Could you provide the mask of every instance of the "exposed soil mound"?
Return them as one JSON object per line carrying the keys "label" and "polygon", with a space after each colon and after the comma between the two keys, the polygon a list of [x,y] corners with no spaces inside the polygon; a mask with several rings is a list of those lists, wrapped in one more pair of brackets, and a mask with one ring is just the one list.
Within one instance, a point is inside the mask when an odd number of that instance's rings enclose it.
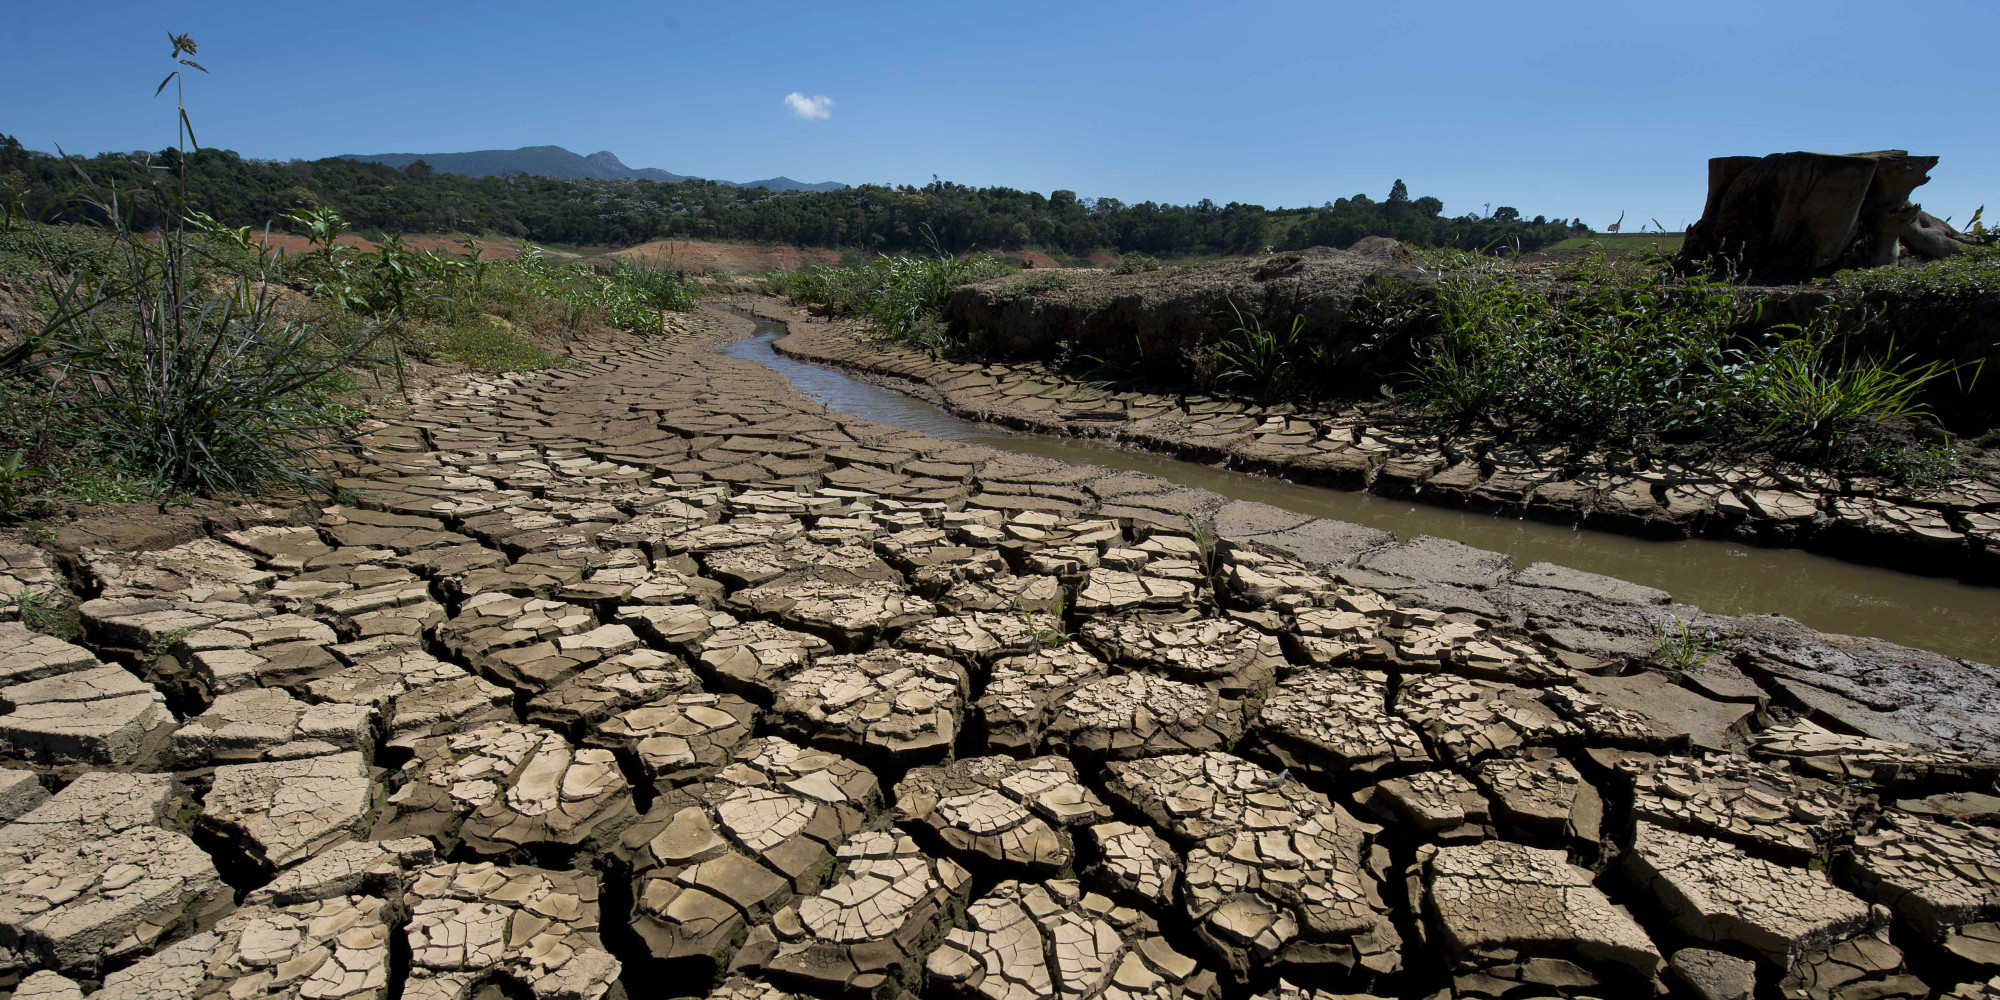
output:
{"label": "exposed soil mound", "polygon": [[1300,314],[1311,328],[1336,329],[1368,283],[1383,276],[1415,284],[1428,283],[1427,275],[1399,263],[1394,241],[1384,241],[1357,252],[1322,247],[1218,263],[1197,268],[1177,267],[1126,275],[1087,269],[1037,270],[978,283],[953,291],[944,311],[946,321],[957,333],[978,332],[1008,354],[1035,353],[1067,339],[1086,352],[1104,347],[1127,348],[1138,339],[1149,352],[1175,350],[1237,325],[1232,305],[1246,317],[1259,316],[1267,327],[1284,325]]}
{"label": "exposed soil mound", "polygon": [[695,241],[673,239],[654,241],[610,253],[607,257],[648,266],[699,274],[714,271],[744,273],[777,270],[793,271],[811,265],[838,266],[841,259],[840,251],[826,248],[807,248],[788,245],[767,245]]}
{"label": "exposed soil mound", "polygon": [[1021,262],[1025,268],[1044,269],[1061,268],[1062,264],[1047,252],[1032,248],[1024,248],[1019,250],[998,254],[1004,258],[1012,258]]}
{"label": "exposed soil mound", "polygon": [[[297,257],[314,251],[317,247],[304,236],[273,231],[267,235],[260,233],[253,234],[253,240],[260,245],[266,246],[270,251],[283,254],[288,257]],[[336,238],[335,243],[366,253],[376,251],[377,244],[361,237],[350,234],[344,234]]]}

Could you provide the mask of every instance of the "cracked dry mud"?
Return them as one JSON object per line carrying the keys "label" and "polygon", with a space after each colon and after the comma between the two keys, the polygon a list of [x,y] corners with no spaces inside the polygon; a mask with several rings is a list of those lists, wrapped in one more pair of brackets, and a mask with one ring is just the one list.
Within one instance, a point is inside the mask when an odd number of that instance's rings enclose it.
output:
{"label": "cracked dry mud", "polygon": [[[2000,996],[2000,679],[1987,667],[1764,619],[1719,620],[1620,581],[1299,517],[1155,480],[942,441],[827,412],[713,348],[749,323],[712,308],[688,332],[539,376],[488,376],[371,424],[341,468],[352,504],[211,516],[209,537],[147,552],[91,551],[62,563],[26,546],[0,547],[0,592],[80,601],[76,642],[0,622],[0,986],[18,998],[612,998],[1020,1000],[1675,997],[1840,1000]],[[1724,639],[1706,664],[1649,657],[1657,615],[1669,611]]]}

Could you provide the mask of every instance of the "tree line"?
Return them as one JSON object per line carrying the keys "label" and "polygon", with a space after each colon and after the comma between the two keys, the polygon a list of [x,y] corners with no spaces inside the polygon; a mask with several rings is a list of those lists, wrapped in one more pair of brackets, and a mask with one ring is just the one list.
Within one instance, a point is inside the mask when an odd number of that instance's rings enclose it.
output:
{"label": "tree line", "polygon": [[[470,177],[436,172],[420,161],[404,169],[341,159],[281,162],[246,158],[226,149],[201,149],[187,156],[186,208],[235,226],[286,228],[285,214],[307,207],[331,208],[359,229],[403,233],[469,232],[555,244],[626,245],[666,238],[728,240],[897,251],[934,244],[946,250],[1042,248],[1079,256],[1098,249],[1168,255],[1240,253],[1321,245],[1345,247],[1368,235],[1392,236],[1412,245],[1531,249],[1591,231],[1579,221],[1533,217],[1504,206],[1487,215],[1446,216],[1438,198],[1411,197],[1400,179],[1381,202],[1359,194],[1314,207],[1269,209],[1251,204],[1124,202],[1058,190],[1048,195],[1002,187],[975,188],[939,180],[923,186],[862,185],[832,192],[774,192],[701,181],[600,180],[515,176]],[[0,135],[0,199],[38,220],[103,223],[112,199],[136,229],[156,229],[172,219],[174,200],[165,193],[180,156],[175,150],[64,157],[28,150],[12,137]]]}

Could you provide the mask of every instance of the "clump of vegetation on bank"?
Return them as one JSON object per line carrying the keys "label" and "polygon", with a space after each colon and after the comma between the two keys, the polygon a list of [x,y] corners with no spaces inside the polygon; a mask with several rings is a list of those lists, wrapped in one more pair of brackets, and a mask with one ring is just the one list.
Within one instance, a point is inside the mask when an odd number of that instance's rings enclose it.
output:
{"label": "clump of vegetation on bank", "polygon": [[458,253],[413,249],[392,234],[368,252],[336,242],[345,226],[332,212],[313,212],[313,249],[292,256],[266,250],[258,234],[195,217],[189,226],[152,237],[124,227],[53,226],[16,220],[0,230],[0,275],[39,319],[7,331],[0,368],[0,456],[19,452],[33,467],[46,469],[36,493],[52,499],[88,499],[105,491],[88,484],[107,478],[129,485],[110,494],[130,500],[182,491],[211,494],[325,486],[326,476],[308,471],[313,450],[361,415],[368,400],[397,396],[413,362],[460,363],[488,371],[525,371],[560,366],[565,360],[541,344],[600,329],[657,334],[666,311],[695,308],[695,286],[677,274],[626,267],[604,274],[582,266],[553,264],[534,247],[521,246],[512,259],[488,260],[478,240],[466,239]]}
{"label": "clump of vegetation on bank", "polygon": [[1118,265],[1114,269],[1117,274],[1131,274],[1142,273],[1159,270],[1162,266],[1162,262],[1152,256],[1134,251],[1121,255]]}
{"label": "clump of vegetation on bank", "polygon": [[1664,444],[1753,440],[1784,454],[1839,468],[1909,477],[1939,464],[1937,455],[1916,463],[1878,434],[1895,433],[1929,417],[1922,394],[1955,370],[1943,363],[1896,356],[1893,345],[1882,355],[1849,357],[1841,351],[1834,313],[1824,311],[1803,324],[1782,324],[1751,332],[1759,308],[1722,283],[1677,277],[1662,266],[1607,265],[1601,257],[1581,263],[1564,283],[1536,283],[1485,272],[1449,276],[1437,284],[1435,327],[1405,385],[1411,396],[1456,434],[1478,429],[1531,440],[1562,442],[1578,453],[1606,445],[1647,452]]}
{"label": "clump of vegetation on bank", "polygon": [[929,253],[918,255],[882,255],[864,265],[848,267],[810,266],[795,272],[773,272],[764,276],[763,290],[828,315],[861,317],[881,333],[935,352],[955,351],[959,347],[946,334],[938,317],[952,288],[1017,271],[1015,266],[985,253],[977,253],[961,257],[946,253],[933,246]]}
{"label": "clump of vegetation on bank", "polygon": [[[0,217],[0,492],[0,519],[18,519],[50,500],[105,502],[163,499],[183,494],[224,495],[330,490],[332,478],[322,459],[366,413],[364,407],[401,389],[412,360],[457,361],[497,371],[550,367],[563,359],[533,342],[606,327],[646,334],[661,329],[664,311],[694,308],[694,285],[675,273],[620,267],[608,273],[551,263],[525,244],[511,260],[489,260],[477,240],[463,240],[458,253],[413,248],[392,233],[364,251],[341,240],[348,223],[330,209],[304,209],[284,216],[310,240],[309,252],[289,255],[272,250],[258,230],[225,224],[189,205],[185,171],[170,168],[138,186],[101,185],[80,169],[75,206],[99,226],[34,222],[16,196]],[[192,40],[174,38],[175,77],[195,69]],[[186,165],[193,138],[184,108],[177,107],[183,142],[169,166]],[[156,233],[132,224],[140,217],[166,220]]]}
{"label": "clump of vegetation on bank", "polygon": [[[1820,283],[1830,287],[1884,296],[1968,297],[2000,293],[2000,242],[1994,242],[1936,260],[1838,272]],[[2000,239],[2000,229],[1978,234],[1983,238]]]}
{"label": "clump of vegetation on bank", "polygon": [[[1198,390],[1267,403],[1336,408],[1360,403],[1391,422],[1422,424],[1467,452],[1518,446],[1586,465],[1616,454],[1642,461],[1754,460],[1775,455],[1824,468],[1930,485],[1956,476],[1963,456],[1932,414],[1932,405],[1975,383],[1979,367],[1917,357],[1891,342],[1868,351],[1841,324],[1855,318],[1828,309],[1783,323],[1755,293],[1720,280],[1681,275],[1663,255],[1587,253],[1548,265],[1448,248],[1419,249],[1359,283],[1340,309],[1299,298],[1304,315],[1258,313],[1250,304],[1271,302],[1259,273],[1290,274],[1299,261],[1238,262],[1235,277],[1189,279],[1233,290],[1200,333],[1173,343],[1194,317],[1177,320],[1155,341],[1103,327],[1093,309],[1140,294],[1147,316],[1200,293],[1089,278],[1081,293],[1049,296],[1028,277],[990,284],[968,301],[972,317],[1032,299],[1045,314],[1038,329],[1077,330],[1091,342],[1056,339],[1037,348],[1055,368],[1072,377],[1154,391]],[[943,338],[941,353],[977,358],[984,333],[954,319],[958,339]],[[1980,250],[1958,259],[1952,280],[1977,284]],[[1937,264],[1883,269],[1919,273]]]}

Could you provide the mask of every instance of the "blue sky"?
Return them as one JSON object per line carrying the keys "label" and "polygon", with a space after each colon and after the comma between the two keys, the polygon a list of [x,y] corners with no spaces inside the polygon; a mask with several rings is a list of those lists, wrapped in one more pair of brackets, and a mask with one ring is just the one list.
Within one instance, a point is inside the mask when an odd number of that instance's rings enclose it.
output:
{"label": "blue sky", "polygon": [[1498,204],[1603,226],[1625,211],[1627,227],[1655,218],[1675,229],[1700,215],[1708,156],[1804,149],[1839,151],[1900,147],[1944,158],[1917,198],[1932,212],[1962,221],[1983,200],[2000,212],[2000,4],[1989,0],[1912,0],[1894,5],[1831,0],[1351,3],[838,3],[406,2],[156,3],[17,3],[0,38],[0,128],[34,148],[91,152],[170,145],[171,107],[151,92],[166,69],[166,30],[191,33],[211,74],[192,81],[188,104],[202,142],[265,158],[559,144],[583,153],[610,148],[628,164],[737,180],[779,175],[854,183],[945,180],[1140,200],[1314,204],[1362,191],[1380,199],[1398,176],[1458,214]]}

